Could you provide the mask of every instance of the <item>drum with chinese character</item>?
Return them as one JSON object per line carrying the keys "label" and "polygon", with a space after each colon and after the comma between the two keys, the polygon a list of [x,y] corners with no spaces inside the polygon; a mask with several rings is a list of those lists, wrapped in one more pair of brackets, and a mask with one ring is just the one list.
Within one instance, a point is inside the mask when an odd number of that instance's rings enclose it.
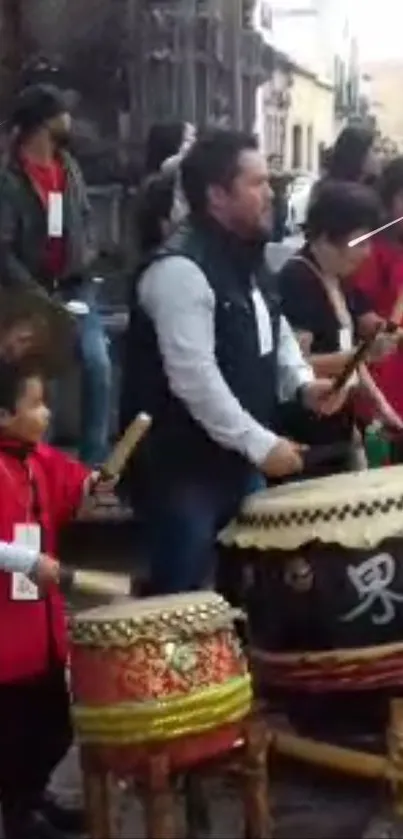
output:
{"label": "drum with chinese character", "polygon": [[239,721],[247,715],[251,704],[251,682],[246,662],[234,628],[235,613],[224,599],[211,591],[193,594],[129,600],[90,610],[75,617],[71,627],[72,650],[71,661],[73,700],[73,716],[79,740],[83,744],[102,746],[110,769],[125,769],[126,758],[131,769],[137,760],[140,766],[149,749],[163,746],[168,751],[173,765],[182,766],[219,753],[231,747],[237,735]]}
{"label": "drum with chinese character", "polygon": [[285,485],[256,494],[247,499],[238,517],[221,535],[224,563],[244,563],[250,565],[247,597],[250,628],[252,662],[260,679],[269,686],[306,692],[353,691],[403,685],[403,466],[396,466],[365,472],[342,474],[321,479]]}

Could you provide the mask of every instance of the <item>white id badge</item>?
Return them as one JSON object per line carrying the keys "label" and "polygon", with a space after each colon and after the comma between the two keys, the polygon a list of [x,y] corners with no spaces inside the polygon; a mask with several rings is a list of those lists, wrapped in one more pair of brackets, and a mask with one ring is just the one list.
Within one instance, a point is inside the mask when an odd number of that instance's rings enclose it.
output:
{"label": "white id badge", "polygon": [[352,350],[353,346],[351,328],[346,327],[339,329],[339,350],[342,352],[348,352]]}
{"label": "white id badge", "polygon": [[252,293],[252,299],[255,312],[258,336],[260,356],[264,356],[272,352],[273,346],[273,340],[271,320],[269,312],[263,297],[259,289],[255,288]]}
{"label": "white id badge", "polygon": [[[39,599],[39,591],[37,586],[24,574],[20,572],[14,572],[12,575],[11,588],[11,599],[14,601],[35,601]],[[14,541],[22,547],[25,547],[39,553],[41,548],[41,530],[40,525],[33,523],[27,524],[16,524],[14,530]]]}
{"label": "white id badge", "polygon": [[63,235],[63,193],[54,191],[49,193],[48,198],[48,238],[61,238]]}

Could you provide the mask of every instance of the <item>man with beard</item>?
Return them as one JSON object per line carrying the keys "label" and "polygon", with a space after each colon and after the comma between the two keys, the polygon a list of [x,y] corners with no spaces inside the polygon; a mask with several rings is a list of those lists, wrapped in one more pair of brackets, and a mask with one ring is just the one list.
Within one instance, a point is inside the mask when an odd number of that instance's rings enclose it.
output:
{"label": "man with beard", "polygon": [[147,557],[150,567],[152,592],[163,593],[200,589],[212,578],[214,541],[219,528],[235,513],[244,495],[263,484],[265,476],[273,481],[300,473],[304,467],[300,447],[276,433],[276,404],[279,391],[284,399],[296,397],[319,413],[331,412],[340,406],[340,398],[331,397],[329,380],[317,380],[302,355],[290,328],[281,313],[264,257],[271,197],[267,167],[253,137],[238,132],[214,130],[197,140],[182,163],[182,185],[190,216],[158,250],[140,276],[132,309],[123,382],[122,426],[127,424],[141,409],[153,417],[153,426],[139,449],[127,481],[132,502],[144,515]]}
{"label": "man with beard", "polygon": [[14,291],[29,290],[58,299],[65,304],[74,301],[77,318],[78,349],[82,365],[82,431],[80,449],[80,458],[90,464],[100,463],[105,457],[107,446],[109,403],[111,371],[105,335],[95,306],[95,287],[91,280],[90,268],[95,255],[91,234],[90,209],[83,177],[77,163],[65,148],[70,135],[71,119],[61,93],[53,86],[35,85],[24,89],[17,98],[12,119],[12,142],[9,159],[0,177],[0,283]]}

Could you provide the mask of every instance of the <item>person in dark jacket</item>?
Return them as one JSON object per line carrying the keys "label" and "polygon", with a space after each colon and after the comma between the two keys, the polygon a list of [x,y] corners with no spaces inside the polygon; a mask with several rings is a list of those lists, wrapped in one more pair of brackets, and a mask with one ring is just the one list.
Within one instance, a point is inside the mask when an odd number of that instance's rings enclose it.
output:
{"label": "person in dark jacket", "polygon": [[338,137],[328,160],[327,171],[328,177],[333,180],[352,181],[371,185],[378,178],[381,168],[381,160],[376,148],[376,133],[361,125],[352,125],[344,128]]}
{"label": "person in dark jacket", "polygon": [[145,172],[146,176],[155,175],[160,172],[164,164],[178,154],[182,146],[195,131],[193,126],[189,123],[179,121],[175,122],[161,122],[153,124],[150,128],[146,142],[145,163]]}
{"label": "person in dark jacket", "polygon": [[139,248],[142,259],[160,245],[169,233],[171,229],[171,217],[174,201],[175,179],[173,175],[159,173],[149,177],[140,189],[137,210],[137,225]]}
{"label": "person in dark jacket", "polygon": [[290,176],[282,170],[281,159],[278,154],[272,154],[269,158],[270,184],[273,192],[273,200],[272,198],[273,210],[272,241],[277,242],[282,242],[286,234],[286,227],[288,207],[288,187],[291,180]]}
{"label": "person in dark jacket", "polygon": [[136,454],[130,490],[135,505],[145,517],[146,551],[150,566],[152,592],[164,593],[203,588],[213,573],[213,548],[218,529],[235,513],[244,495],[264,482],[264,475],[274,480],[302,472],[303,464],[300,448],[276,433],[277,395],[297,397],[317,412],[332,412],[340,402],[330,397],[330,381],[316,379],[304,360],[287,321],[281,316],[264,255],[269,229],[271,195],[266,162],[258,152],[255,139],[242,133],[221,130],[208,132],[194,144],[182,163],[182,185],[191,215],[153,255],[139,279],[132,309],[125,368],[123,376],[122,423],[124,427],[141,409],[153,417],[153,426]]}
{"label": "person in dark jacket", "polygon": [[105,335],[96,309],[95,288],[91,275],[91,267],[95,254],[90,217],[90,210],[85,184],[78,164],[65,148],[70,132],[70,118],[61,93],[51,86],[37,85],[24,89],[17,98],[12,119],[13,132],[9,158],[0,175],[0,283],[14,291],[32,290],[39,294],[59,298],[63,304],[80,303],[80,314],[76,316],[77,343],[82,365],[82,431],[80,453],[83,460],[93,464],[103,462],[107,449],[111,371]]}
{"label": "person in dark jacket", "polygon": [[[372,244],[367,240],[350,249],[348,242],[374,229],[379,221],[378,207],[373,190],[359,184],[329,181],[321,190],[308,212],[305,244],[299,252],[289,259],[280,272],[278,280],[281,291],[283,311],[293,328],[316,374],[337,378],[354,355],[355,343],[369,322],[376,329],[380,324],[366,295],[351,287],[349,278],[369,256]],[[353,398],[358,392],[369,398],[376,414],[394,425],[399,419],[383,399],[364,364],[357,373],[349,382],[351,397],[342,410],[327,418],[318,418],[302,406],[289,403],[281,407],[284,427],[292,438],[306,444],[339,445],[339,450],[312,471],[312,478],[356,468],[356,457],[359,439],[355,429]],[[378,358],[396,349],[395,338],[385,339],[380,335],[373,345]]]}
{"label": "person in dark jacket", "polygon": [[309,204],[311,205],[322,185],[329,181],[353,182],[375,187],[381,172],[381,159],[376,146],[376,133],[363,125],[350,125],[343,129],[339,135],[332,149],[327,150],[326,171],[324,175],[314,186],[311,192]]}
{"label": "person in dark jacket", "polygon": [[[395,305],[403,291],[403,222],[399,222],[388,229],[373,237],[371,251],[367,258],[358,268],[352,278],[352,286],[365,295],[373,311],[384,320],[390,319]],[[371,372],[378,386],[403,422],[403,355],[402,350],[372,365]],[[383,210],[383,221],[386,223],[403,216],[403,156],[399,156],[385,166],[379,182],[379,189]],[[373,406],[367,401],[362,400],[360,414],[363,421],[368,425],[374,417]],[[399,444],[394,448],[400,463],[403,459],[402,436],[400,435]]]}

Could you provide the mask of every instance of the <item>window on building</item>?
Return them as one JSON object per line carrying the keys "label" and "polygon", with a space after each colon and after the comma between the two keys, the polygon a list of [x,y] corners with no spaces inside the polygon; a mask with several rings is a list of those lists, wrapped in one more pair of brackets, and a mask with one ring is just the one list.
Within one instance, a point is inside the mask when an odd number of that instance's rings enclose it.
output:
{"label": "window on building", "polygon": [[242,0],[241,14],[242,24],[243,27],[248,29],[253,27],[254,0]]}
{"label": "window on building", "polygon": [[314,152],[313,126],[310,123],[307,128],[307,167],[308,171],[313,171],[314,162],[313,160]]}
{"label": "window on building", "polygon": [[271,3],[267,0],[262,0],[260,14],[260,23],[263,29],[267,30],[272,31],[273,25],[273,12]]}
{"label": "window on building", "polygon": [[302,128],[301,124],[294,124],[292,130],[292,168],[297,169],[302,167]]}

